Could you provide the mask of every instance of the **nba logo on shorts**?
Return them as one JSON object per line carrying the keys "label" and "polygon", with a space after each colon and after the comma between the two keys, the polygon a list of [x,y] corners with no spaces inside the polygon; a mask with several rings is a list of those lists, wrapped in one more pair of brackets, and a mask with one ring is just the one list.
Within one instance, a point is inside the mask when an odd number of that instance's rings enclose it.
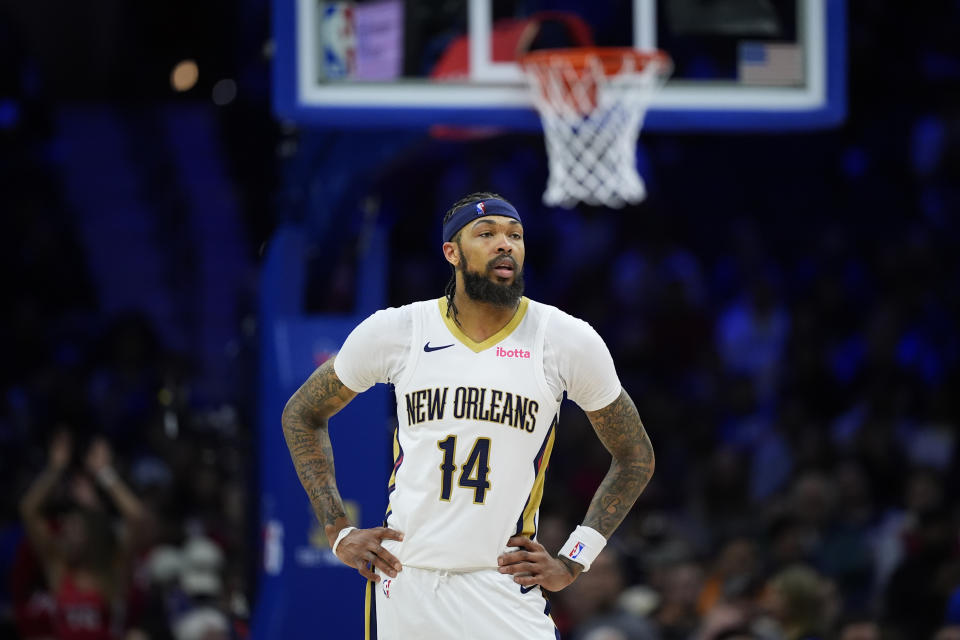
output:
{"label": "nba logo on shorts", "polygon": [[390,588],[392,583],[392,579],[388,579],[383,581],[382,586],[383,591],[386,598],[390,598]]}
{"label": "nba logo on shorts", "polygon": [[485,206],[483,202],[478,202],[476,206],[477,211],[477,215],[484,215],[485,213]]}
{"label": "nba logo on shorts", "polygon": [[583,543],[578,541],[572,549],[569,554],[569,558],[577,558],[580,554],[584,548]]}

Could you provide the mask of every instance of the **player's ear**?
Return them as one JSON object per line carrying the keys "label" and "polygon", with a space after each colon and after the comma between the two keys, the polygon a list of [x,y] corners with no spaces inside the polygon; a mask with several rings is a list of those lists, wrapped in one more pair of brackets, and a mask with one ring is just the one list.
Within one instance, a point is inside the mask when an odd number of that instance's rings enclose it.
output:
{"label": "player's ear", "polygon": [[460,258],[460,254],[457,245],[453,242],[445,242],[442,246],[443,253],[445,258],[451,265],[456,266],[458,265]]}

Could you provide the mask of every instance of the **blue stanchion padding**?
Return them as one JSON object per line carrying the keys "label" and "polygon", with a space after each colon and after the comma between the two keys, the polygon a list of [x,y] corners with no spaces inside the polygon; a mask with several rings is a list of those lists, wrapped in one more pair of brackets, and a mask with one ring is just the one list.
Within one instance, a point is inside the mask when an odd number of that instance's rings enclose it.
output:
{"label": "blue stanchion padding", "polygon": [[[384,303],[387,254],[383,229],[374,232],[358,273],[358,288],[366,293],[358,296],[355,314],[312,316],[302,314],[305,254],[308,244],[297,227],[282,227],[273,237],[262,271],[260,311],[259,424],[257,451],[259,465],[261,542],[260,567],[252,626],[253,639],[363,638],[365,580],[334,557],[297,476],[282,433],[281,414],[287,400],[318,365],[334,354],[355,325]],[[330,433],[335,456],[338,485],[350,516],[360,527],[380,526],[387,503],[387,484],[392,467],[392,402],[386,387],[380,385],[362,394],[330,421]]]}
{"label": "blue stanchion padding", "polygon": [[[261,426],[261,506],[264,543],[261,584],[254,627],[256,638],[316,639],[322,624],[322,637],[362,637],[364,581],[356,571],[341,564],[330,551],[325,534],[314,515],[294,469],[281,431],[280,416],[286,400],[321,361],[333,354],[356,323],[354,318],[300,318],[277,321],[273,327],[272,368],[277,376],[262,395],[272,417]],[[386,487],[391,469],[390,448],[392,433],[389,398],[385,387],[378,386],[359,396],[329,422],[335,457],[338,483],[349,514],[363,527],[380,526],[386,506]]]}

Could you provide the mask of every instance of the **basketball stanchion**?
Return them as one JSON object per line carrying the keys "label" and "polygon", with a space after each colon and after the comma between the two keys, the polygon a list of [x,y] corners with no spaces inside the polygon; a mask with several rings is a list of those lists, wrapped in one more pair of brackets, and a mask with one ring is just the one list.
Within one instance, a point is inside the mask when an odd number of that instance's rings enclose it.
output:
{"label": "basketball stanchion", "polygon": [[534,103],[543,122],[550,175],[542,201],[549,206],[573,207],[577,202],[617,208],[642,201],[646,195],[646,189],[636,167],[636,144],[644,118],[655,93],[665,82],[672,70],[672,62],[667,54],[659,50],[645,51],[621,47],[590,47],[567,49],[538,50],[521,57],[520,64],[531,88]]}

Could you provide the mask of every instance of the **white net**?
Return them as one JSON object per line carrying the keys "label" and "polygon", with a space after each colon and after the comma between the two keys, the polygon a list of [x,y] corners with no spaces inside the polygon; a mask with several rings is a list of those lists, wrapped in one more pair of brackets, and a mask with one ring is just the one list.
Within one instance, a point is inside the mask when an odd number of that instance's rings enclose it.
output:
{"label": "white net", "polygon": [[529,55],[523,66],[532,89],[534,102],[540,114],[544,129],[549,166],[549,178],[542,202],[550,206],[572,207],[578,202],[617,208],[642,201],[646,195],[645,185],[636,168],[636,143],[644,118],[655,91],[662,85],[671,69],[669,59],[663,54],[641,54],[631,49],[610,49],[580,53],[574,56],[552,55],[544,51]]}

